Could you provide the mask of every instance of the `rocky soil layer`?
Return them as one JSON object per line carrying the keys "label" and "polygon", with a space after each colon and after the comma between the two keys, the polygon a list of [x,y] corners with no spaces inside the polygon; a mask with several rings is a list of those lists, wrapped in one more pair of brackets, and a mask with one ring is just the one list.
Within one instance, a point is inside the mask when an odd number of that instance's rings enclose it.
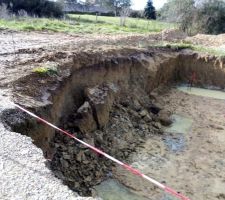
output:
{"label": "rocky soil layer", "polygon": [[[65,118],[61,120],[62,128],[74,133],[77,137],[92,145],[97,147],[114,157],[120,160],[128,162],[128,157],[136,151],[137,146],[143,143],[145,139],[151,135],[161,134],[161,123],[168,125],[171,123],[168,112],[163,112],[161,107],[153,102],[149,97],[146,92],[139,88],[133,88],[118,97],[118,87],[112,84],[86,89],[87,93],[86,100],[80,108],[74,110]],[[56,136],[52,142],[56,152],[53,157],[51,164],[52,168],[56,175],[61,179],[72,189],[78,192],[82,195],[94,195],[93,187],[105,179],[113,176],[112,172],[112,168],[115,164],[103,157],[91,151],[82,145],[56,132]]]}
{"label": "rocky soil layer", "polygon": [[[42,150],[36,147],[32,142],[31,138],[28,137],[19,133],[12,132],[6,129],[0,121],[0,200],[38,200],[42,199],[44,200],[48,199],[57,200],[65,199],[72,200],[82,200],[84,199],[64,185],[61,180],[57,179],[52,172],[46,165],[46,160],[43,156]],[[14,109],[10,103],[10,99],[6,98],[7,91],[0,91],[0,116],[3,110],[10,109]],[[90,200],[93,198],[85,198]]]}

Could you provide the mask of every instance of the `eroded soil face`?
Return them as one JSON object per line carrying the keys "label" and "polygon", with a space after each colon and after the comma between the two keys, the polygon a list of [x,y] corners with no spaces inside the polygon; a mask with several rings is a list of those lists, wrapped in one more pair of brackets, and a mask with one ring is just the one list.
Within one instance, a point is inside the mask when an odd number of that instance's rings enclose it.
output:
{"label": "eroded soil face", "polygon": [[[62,63],[62,59],[67,60],[70,58],[69,52],[78,52],[85,51],[94,52],[99,51],[104,52],[104,50],[119,48],[124,47],[141,48],[158,42],[162,40],[162,34],[158,33],[146,35],[118,35],[114,36],[106,35],[80,35],[73,34],[73,35],[61,33],[39,32],[23,32],[4,30],[0,30],[0,65],[1,69],[0,74],[0,86],[6,86],[19,79],[20,78],[30,74],[35,67],[39,67],[48,62],[54,61],[57,64]],[[186,35],[178,32],[175,29],[164,33],[163,37],[164,41],[179,41],[186,37]],[[62,56],[66,54],[66,56]]]}
{"label": "eroded soil face", "polygon": [[[140,169],[146,174],[176,189],[186,195],[191,199],[202,199],[207,200],[220,199],[225,199],[225,161],[224,157],[225,153],[225,122],[224,117],[225,105],[223,100],[218,100],[210,98],[190,95],[186,94],[175,89],[173,89],[168,93],[157,97],[158,100],[164,104],[166,109],[171,111],[179,115],[192,118],[194,122],[191,130],[185,135],[181,133],[173,135],[166,133],[162,135],[156,135],[148,139],[144,145],[132,157],[132,162],[134,166]],[[138,193],[147,197],[153,197],[149,199],[169,199],[165,195],[153,186],[152,187],[147,183],[140,179],[137,179],[120,168],[116,168],[115,173],[117,174],[117,178],[124,184]],[[175,139],[175,143],[181,137],[183,137],[184,148],[174,152],[166,144],[164,139],[170,137]]]}
{"label": "eroded soil face", "polygon": [[[201,76],[201,84],[214,84],[218,86],[224,86],[224,64],[212,58],[212,63],[208,62],[211,58],[199,57],[195,54],[186,57],[186,65],[182,66],[184,60],[176,59],[177,52],[169,52],[165,50],[153,51],[128,49],[131,47],[140,48],[143,44],[147,46],[162,39],[162,34],[155,34],[147,36],[119,36],[115,38],[108,36],[81,36],[58,34],[32,33],[13,33],[7,32],[1,34],[6,37],[0,40],[0,44],[4,46],[0,51],[0,85],[1,89],[8,89],[6,96],[14,96],[18,103],[26,105],[45,117],[50,117],[51,121],[72,132],[76,132],[79,138],[104,150],[117,158],[131,163],[146,174],[178,190],[193,199],[203,200],[224,199],[225,177],[225,161],[223,157],[225,153],[224,118],[225,105],[223,101],[188,95],[174,89],[170,90],[162,90],[149,96],[149,92],[161,84],[168,85],[173,81],[186,82],[192,69],[197,70],[197,75]],[[73,141],[56,133],[56,137],[50,143],[55,151],[53,155],[44,155],[52,161],[52,168],[57,176],[73,189],[82,194],[89,195],[93,193],[92,186],[113,175],[125,185],[133,189],[141,195],[155,199],[167,198],[155,187],[138,179],[119,168],[112,169],[112,163],[98,155],[91,152]],[[86,96],[82,96],[86,87],[97,87],[104,82],[111,82],[103,79],[109,79],[121,86],[125,85],[131,90],[123,97],[113,100],[106,100],[108,107],[97,107],[102,114],[106,111],[106,115],[98,115],[92,101]],[[162,125],[169,125],[170,121],[167,116],[172,113],[185,116],[193,119],[194,123],[191,131],[187,134],[182,134],[181,140],[179,135],[162,134]],[[33,69],[50,63],[59,66],[59,74],[55,76],[40,76],[34,73]],[[171,138],[181,142],[183,146],[178,152],[171,151],[165,143],[166,138]],[[76,101],[82,101],[72,107],[66,118],[59,120],[63,111],[63,106],[67,105],[72,95]],[[40,134],[38,139],[49,143],[50,136],[45,138]],[[160,118],[158,113],[162,107],[166,116]],[[78,74],[79,78],[75,76],[70,84],[68,79],[74,75]],[[47,129],[41,129],[38,133],[43,133]],[[151,106],[158,102],[161,106]],[[82,116],[87,120],[82,122]],[[105,58],[109,62],[103,62]],[[137,81],[137,85],[132,84]],[[120,55],[121,59],[117,59]]]}
{"label": "eroded soil face", "polygon": [[[154,105],[152,101],[142,89],[131,89],[117,99],[110,105],[109,104],[110,99],[107,98],[107,94],[102,90],[106,87],[99,87],[90,90],[97,92],[98,98],[93,101],[87,100],[78,110],[74,109],[68,116],[67,118],[61,120],[61,126],[70,132],[73,132],[80,139],[100,149],[119,160],[128,162],[128,157],[136,151],[137,147],[144,143],[145,139],[150,137],[150,135],[161,134],[161,125],[158,120],[158,116],[152,113],[150,109],[160,109]],[[64,135],[56,133],[56,137],[53,139],[52,144],[55,149],[55,153],[52,159],[51,166],[56,176],[63,180],[70,188],[86,196],[95,194],[93,187],[105,180],[114,176],[112,169],[115,163],[96,153]]]}

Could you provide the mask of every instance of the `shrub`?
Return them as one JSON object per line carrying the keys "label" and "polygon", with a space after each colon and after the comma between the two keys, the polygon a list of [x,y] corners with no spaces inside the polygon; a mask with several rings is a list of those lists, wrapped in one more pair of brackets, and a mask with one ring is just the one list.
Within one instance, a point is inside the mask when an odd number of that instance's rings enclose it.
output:
{"label": "shrub", "polygon": [[58,74],[58,70],[57,67],[52,65],[53,66],[49,65],[51,66],[46,66],[38,67],[34,69],[33,68],[33,72],[41,75],[46,75],[53,76]]}
{"label": "shrub", "polygon": [[34,16],[43,17],[41,16],[48,17],[61,17],[63,14],[62,7],[59,3],[46,0],[0,0],[0,5],[1,5],[5,4],[9,10],[17,15],[19,15],[19,11],[23,10],[27,12],[29,15]]}
{"label": "shrub", "polygon": [[144,18],[144,16],[143,11],[136,11],[132,10],[130,14],[130,17],[135,18]]}
{"label": "shrub", "polygon": [[215,0],[213,1],[209,0],[202,4],[197,11],[195,21],[193,21],[194,24],[197,31],[208,34],[216,34],[225,33],[225,2],[220,0]]}
{"label": "shrub", "polygon": [[159,13],[160,18],[167,21],[172,22],[176,22],[180,24],[180,28],[184,31],[191,35],[198,33],[213,34],[219,34],[225,32],[225,1],[221,0],[204,0],[200,1],[196,4],[197,1],[191,0],[170,0],[162,8]]}
{"label": "shrub", "polygon": [[10,18],[10,14],[6,4],[2,4],[1,6],[0,4],[0,18],[2,19],[6,19]]}

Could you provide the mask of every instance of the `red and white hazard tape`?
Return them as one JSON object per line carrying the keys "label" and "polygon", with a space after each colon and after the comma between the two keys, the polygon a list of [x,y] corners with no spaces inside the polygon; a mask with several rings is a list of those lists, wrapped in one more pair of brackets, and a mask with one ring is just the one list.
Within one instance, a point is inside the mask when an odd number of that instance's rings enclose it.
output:
{"label": "red and white hazard tape", "polygon": [[135,175],[139,176],[147,180],[155,185],[166,192],[167,193],[172,195],[182,200],[191,200],[187,197],[186,197],[178,192],[169,187],[166,186],[144,174],[130,166],[116,159],[100,150],[89,144],[77,138],[71,134],[59,128],[45,120],[39,117],[33,113],[16,104],[13,103],[14,106],[30,115],[31,116],[37,119],[43,123],[48,125],[66,135],[82,144],[91,149],[95,152],[102,155],[107,158],[120,165]]}

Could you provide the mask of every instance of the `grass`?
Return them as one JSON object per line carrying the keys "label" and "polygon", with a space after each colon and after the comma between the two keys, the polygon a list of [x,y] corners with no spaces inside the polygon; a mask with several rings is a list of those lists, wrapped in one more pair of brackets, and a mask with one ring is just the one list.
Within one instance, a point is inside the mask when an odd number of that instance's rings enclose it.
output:
{"label": "grass", "polygon": [[96,16],[90,15],[71,15],[73,14],[67,16],[67,20],[63,20],[42,18],[18,18],[20,19],[15,18],[10,20],[0,19],[0,28],[4,28],[16,30],[29,31],[43,31],[64,32],[69,33],[104,34],[119,34],[134,33],[138,33],[142,34],[152,32],[159,32],[165,29],[171,28],[175,28],[177,25],[157,21],[153,21],[141,19],[127,18],[126,26],[119,26],[120,18],[118,17],[107,17],[99,16],[96,22]]}
{"label": "grass", "polygon": [[174,49],[190,49],[194,51],[205,53],[212,55],[224,57],[225,55],[225,50],[209,47],[208,47],[197,45],[182,43],[167,43],[165,44],[158,44],[154,46],[159,47],[168,47]]}
{"label": "grass", "polygon": [[47,75],[51,76],[56,75],[58,74],[58,70],[57,67],[53,66],[41,66],[43,67],[38,67],[33,69],[33,72],[38,74],[41,75]]}

